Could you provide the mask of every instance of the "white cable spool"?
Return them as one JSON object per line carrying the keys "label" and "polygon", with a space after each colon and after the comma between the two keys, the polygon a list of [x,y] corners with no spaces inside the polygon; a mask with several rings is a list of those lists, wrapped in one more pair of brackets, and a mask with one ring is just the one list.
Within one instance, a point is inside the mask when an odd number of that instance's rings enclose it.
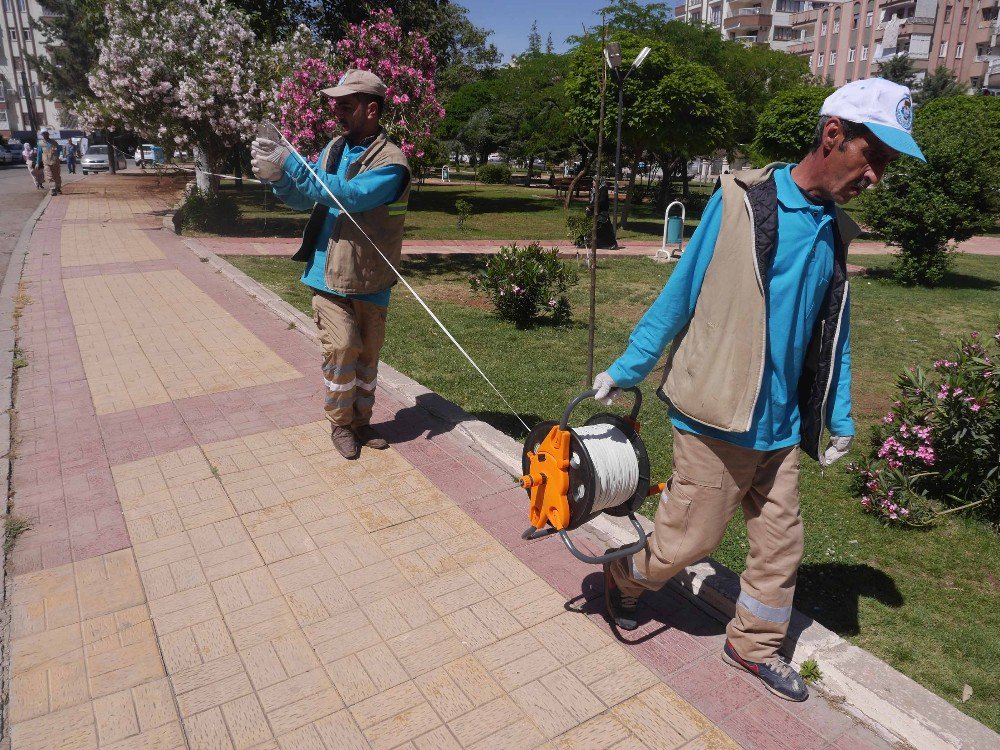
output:
{"label": "white cable spool", "polygon": [[599,423],[571,429],[588,453],[594,468],[594,500],[592,508],[593,514],[620,505],[635,494],[639,479],[640,469],[635,450],[626,435],[615,425],[604,423]]}

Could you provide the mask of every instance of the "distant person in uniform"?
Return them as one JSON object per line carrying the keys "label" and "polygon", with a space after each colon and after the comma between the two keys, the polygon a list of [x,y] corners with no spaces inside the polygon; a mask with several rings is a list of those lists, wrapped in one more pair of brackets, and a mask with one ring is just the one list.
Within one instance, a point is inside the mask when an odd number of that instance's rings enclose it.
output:
{"label": "distant person in uniform", "polygon": [[51,192],[53,196],[61,194],[61,148],[57,142],[52,140],[48,131],[42,131],[42,139],[38,145],[36,160],[36,166],[44,168],[45,176],[53,185]]}

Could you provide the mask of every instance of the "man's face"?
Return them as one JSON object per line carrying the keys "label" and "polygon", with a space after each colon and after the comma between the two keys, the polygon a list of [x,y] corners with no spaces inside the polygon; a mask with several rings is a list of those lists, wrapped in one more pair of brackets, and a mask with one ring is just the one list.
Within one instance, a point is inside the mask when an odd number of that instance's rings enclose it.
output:
{"label": "man's face", "polygon": [[900,154],[883,143],[871,131],[845,142],[843,129],[837,117],[828,123],[824,133],[824,146],[829,148],[826,160],[825,198],[842,205],[848,202],[869,186],[878,183],[887,167]]}
{"label": "man's face", "polygon": [[44,132],[42,133],[42,137],[45,141],[49,141],[50,139],[49,133],[48,132]]}
{"label": "man's face", "polygon": [[334,114],[335,118],[344,135],[349,138],[365,131],[369,117],[369,105],[362,102],[361,98],[354,94],[335,99]]}

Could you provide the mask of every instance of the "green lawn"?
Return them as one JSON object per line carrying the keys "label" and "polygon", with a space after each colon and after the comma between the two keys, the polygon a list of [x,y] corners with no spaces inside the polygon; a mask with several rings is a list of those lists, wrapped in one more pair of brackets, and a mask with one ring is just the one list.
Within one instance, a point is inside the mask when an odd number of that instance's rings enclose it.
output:
{"label": "green lawn", "polygon": [[[552,188],[480,185],[438,185],[412,186],[404,235],[408,239],[435,240],[522,240],[527,239],[566,240],[566,211]],[[268,191],[259,186],[248,186],[237,192],[231,183],[224,183],[221,190],[237,199],[243,217],[232,233],[244,236],[299,236],[309,214],[289,210]],[[632,209],[633,220],[618,234],[621,239],[661,239],[663,230],[663,214],[648,203]],[[472,213],[463,230],[458,230],[455,203],[461,198],[472,204]],[[690,235],[700,216],[700,209],[687,213],[686,234]],[[574,200],[572,211],[583,212],[585,200]],[[703,193],[710,188],[698,185],[691,188],[694,193]]]}
{"label": "green lawn", "polygon": [[[1000,627],[1000,549],[996,535],[979,523],[954,518],[925,532],[888,529],[862,513],[848,490],[847,459],[822,475],[815,462],[803,460],[802,510],[806,525],[806,549],[795,606],[858,645],[875,654],[995,730],[1000,729],[1000,689],[997,682]],[[932,361],[955,338],[970,329],[994,330],[1000,309],[1000,258],[959,256],[945,285],[936,290],[899,288],[885,278],[891,258],[866,256],[851,259],[876,269],[872,277],[853,279],[853,324],[854,394],[860,434],[886,411],[897,372],[909,363]],[[541,419],[557,419],[571,397],[586,388],[586,272],[570,297],[578,320],[566,329],[543,326],[526,332],[496,320],[466,280],[486,259],[454,256],[404,261],[402,271],[530,425]],[[520,438],[524,432],[408,294],[398,286],[390,308],[388,335],[382,356],[388,363],[479,417]],[[596,367],[605,368],[622,350],[633,325],[658,293],[673,267],[641,259],[602,261],[598,272]],[[302,267],[283,259],[234,257],[229,260],[305,311],[309,297],[296,279]],[[643,435],[652,458],[654,480],[664,480],[669,472],[671,446],[664,406],[653,395],[657,371],[644,386]],[[747,549],[744,523],[734,520],[715,558],[737,571],[742,570]],[[592,401],[576,410],[581,421],[594,410]],[[973,698],[961,704],[963,684],[973,687]]]}

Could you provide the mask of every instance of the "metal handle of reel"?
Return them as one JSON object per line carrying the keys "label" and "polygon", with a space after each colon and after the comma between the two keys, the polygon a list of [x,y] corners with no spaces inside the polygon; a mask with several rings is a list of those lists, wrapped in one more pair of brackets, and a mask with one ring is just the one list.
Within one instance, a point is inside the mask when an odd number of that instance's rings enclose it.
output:
{"label": "metal handle of reel", "polygon": [[581,561],[591,564],[603,564],[622,557],[630,556],[639,552],[645,547],[647,535],[633,513],[629,514],[628,518],[637,532],[638,538],[636,542],[627,547],[596,556],[588,555],[578,550],[565,530],[559,531],[551,527],[540,529],[530,527],[521,535],[523,539],[530,540],[538,539],[558,533],[564,544],[571,553]]}
{"label": "metal handle of reel", "polygon": [[[564,431],[568,429],[569,420],[573,410],[581,402],[596,395],[598,389],[591,389],[580,394],[570,401],[563,415],[559,425],[560,429]],[[641,391],[637,386],[621,389],[620,390],[633,393],[635,398],[630,418],[633,422],[636,421],[642,404],[642,395]]]}

